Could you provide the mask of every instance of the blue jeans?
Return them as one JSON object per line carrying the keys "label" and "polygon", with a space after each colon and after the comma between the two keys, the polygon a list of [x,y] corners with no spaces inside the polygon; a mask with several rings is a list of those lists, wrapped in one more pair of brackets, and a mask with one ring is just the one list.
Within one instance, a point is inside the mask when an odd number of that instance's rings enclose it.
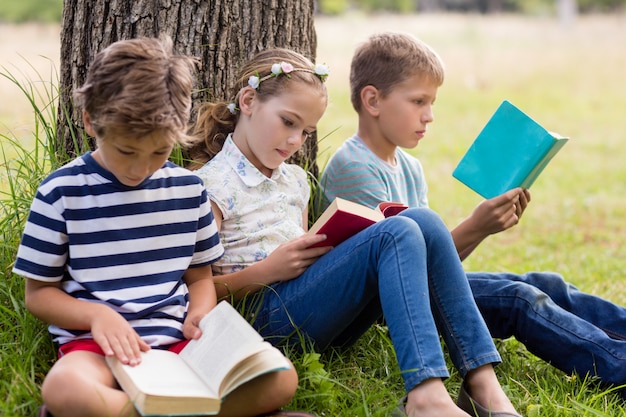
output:
{"label": "blue jeans", "polygon": [[298,278],[276,284],[265,290],[255,307],[253,324],[263,336],[276,344],[287,338],[297,342],[298,335],[303,335],[320,350],[332,346],[344,346],[353,342],[376,321],[384,316],[389,330],[407,391],[426,379],[439,377],[444,378],[449,375],[441,348],[439,333],[443,337],[455,366],[463,377],[469,371],[485,364],[500,362],[500,358],[487,328],[474,301],[468,282],[449,232],[439,217],[431,209],[415,208],[379,222],[347,240],[316,261]]}
{"label": "blue jeans", "polygon": [[535,272],[522,275],[502,273],[486,273],[479,272],[467,274],[477,304],[494,338],[505,338],[513,336],[525,345],[529,351],[568,374],[575,372],[582,375],[591,374],[610,384],[626,384],[626,309],[595,296],[580,291],[557,274],[548,272]]}

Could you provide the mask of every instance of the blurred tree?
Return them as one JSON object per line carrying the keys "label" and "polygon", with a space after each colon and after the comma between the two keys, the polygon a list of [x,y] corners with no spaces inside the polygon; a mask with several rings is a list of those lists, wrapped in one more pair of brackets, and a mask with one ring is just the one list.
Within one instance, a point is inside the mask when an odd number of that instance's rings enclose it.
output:
{"label": "blurred tree", "polygon": [[[195,101],[215,99],[225,99],[242,63],[260,50],[275,46],[293,49],[314,60],[317,44],[314,22],[314,0],[248,0],[244,2],[238,0],[206,1],[184,0],[65,0],[63,10],[60,63],[60,100],[58,120],[58,147],[72,157],[94,148],[93,139],[84,141],[82,118],[72,104],[71,92],[84,83],[88,67],[96,53],[115,41],[143,36],[156,37],[163,33],[170,35],[178,52],[199,57],[202,63],[198,84],[202,89],[194,96]],[[316,177],[318,173],[316,163],[317,145],[315,139],[307,142],[301,153],[292,158],[294,162],[307,167]],[[75,129],[67,125],[68,118],[75,125]]]}
{"label": "blurred tree", "polygon": [[623,12],[626,8],[626,0],[578,0],[578,7],[581,12]]}

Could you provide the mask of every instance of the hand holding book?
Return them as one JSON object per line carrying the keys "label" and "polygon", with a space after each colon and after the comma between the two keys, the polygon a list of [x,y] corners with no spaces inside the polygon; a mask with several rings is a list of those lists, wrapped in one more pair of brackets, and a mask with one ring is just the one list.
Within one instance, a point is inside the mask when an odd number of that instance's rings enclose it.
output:
{"label": "hand holding book", "polygon": [[169,415],[209,415],[218,413],[223,398],[229,393],[246,382],[263,374],[291,368],[290,362],[279,350],[263,340],[253,327],[227,301],[222,301],[207,314],[201,321],[202,336],[197,340],[191,340],[179,354],[166,350],[152,349],[142,354],[143,359],[140,365],[134,366],[124,365],[113,356],[107,356],[106,361],[123,390],[128,394],[140,414],[144,416]]}
{"label": "hand holding book", "polygon": [[397,214],[408,207],[404,204],[392,202],[384,202],[379,204],[376,209],[373,209],[357,203],[340,198],[334,200],[311,227],[307,234],[323,234],[327,235],[327,239],[310,247],[335,246],[369,226],[383,219]]}

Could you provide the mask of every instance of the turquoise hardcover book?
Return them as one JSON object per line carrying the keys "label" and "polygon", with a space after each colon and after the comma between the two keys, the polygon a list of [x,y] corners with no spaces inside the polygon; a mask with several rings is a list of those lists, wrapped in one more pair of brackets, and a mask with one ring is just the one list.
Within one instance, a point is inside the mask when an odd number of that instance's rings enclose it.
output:
{"label": "turquoise hardcover book", "polygon": [[453,172],[454,177],[485,198],[492,198],[516,187],[529,188],[556,154],[569,139],[547,130],[509,101],[504,100],[480,132]]}

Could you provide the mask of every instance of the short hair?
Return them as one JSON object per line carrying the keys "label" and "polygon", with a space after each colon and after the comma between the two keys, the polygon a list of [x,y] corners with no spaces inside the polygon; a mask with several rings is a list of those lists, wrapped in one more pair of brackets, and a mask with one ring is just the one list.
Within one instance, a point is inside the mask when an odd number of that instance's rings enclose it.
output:
{"label": "short hair", "polygon": [[388,95],[396,85],[415,75],[419,75],[439,86],[444,82],[444,65],[438,54],[427,44],[410,34],[389,31],[375,34],[370,37],[356,49],[351,62],[350,81],[351,101],[354,108],[358,113],[361,109],[361,102],[360,95],[363,88],[370,84],[379,90],[383,96]]}
{"label": "short hair", "polygon": [[134,39],[117,41],[98,53],[89,68],[84,85],[74,92],[75,104],[87,112],[98,136],[104,139],[109,134],[123,133],[129,137],[139,139],[159,130],[175,143],[186,144],[190,141],[187,132],[192,102],[191,94],[195,79],[196,59],[188,56],[174,54],[171,37],[164,36],[159,39],[142,37]]}

